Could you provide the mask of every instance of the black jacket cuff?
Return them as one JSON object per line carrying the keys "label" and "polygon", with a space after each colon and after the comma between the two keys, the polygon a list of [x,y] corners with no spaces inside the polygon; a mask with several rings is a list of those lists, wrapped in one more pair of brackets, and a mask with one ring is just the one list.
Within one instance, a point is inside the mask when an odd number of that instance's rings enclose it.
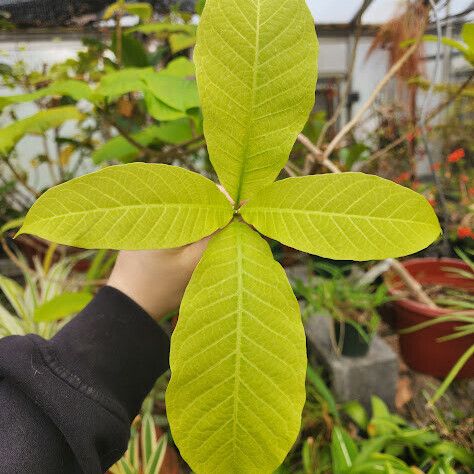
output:
{"label": "black jacket cuff", "polygon": [[169,368],[169,338],[156,322],[136,303],[117,289],[106,286],[99,291],[91,303],[74,319],[61,330],[51,341],[61,363],[82,380],[85,385],[92,386],[107,397],[118,401],[127,411],[130,421],[136,416],[144,399],[153,386],[156,379]]}

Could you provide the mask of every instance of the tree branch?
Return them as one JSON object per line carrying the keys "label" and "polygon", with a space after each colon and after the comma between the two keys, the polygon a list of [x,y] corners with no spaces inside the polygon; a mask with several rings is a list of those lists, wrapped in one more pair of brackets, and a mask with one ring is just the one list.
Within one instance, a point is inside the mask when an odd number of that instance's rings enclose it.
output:
{"label": "tree branch", "polygon": [[[362,163],[360,169],[362,169],[376,160],[381,158],[407,140],[409,136],[417,131],[417,127],[413,125],[407,132],[385,147],[383,149],[379,150]],[[445,101],[438,105],[428,116],[426,120],[427,123],[434,118],[446,108],[458,97],[459,97],[468,86],[474,77],[474,71],[472,71],[468,78],[456,91],[456,92]]]}
{"label": "tree branch", "polygon": [[26,179],[22,176],[20,174],[14,167],[10,160],[9,156],[3,156],[3,161],[13,175],[22,186],[30,192],[35,199],[39,197],[40,193],[31,186],[28,184],[27,179]]}
{"label": "tree branch", "polygon": [[312,159],[313,163],[319,163],[327,168],[334,173],[341,173],[340,169],[326,157],[325,157],[323,152],[316,146],[311,142],[308,137],[306,137],[303,133],[299,134],[297,139],[300,143],[306,147],[309,152],[309,156],[313,158]]}
{"label": "tree branch", "polygon": [[345,125],[329,144],[323,153],[323,160],[328,158],[336,148],[347,133],[351,131],[360,120],[370,107],[384,88],[389,82],[399,71],[407,61],[415,52],[418,48],[422,40],[424,30],[423,28],[422,33],[399,60],[395,63],[376,87],[370,96],[357,112],[353,118]]}
{"label": "tree branch", "polygon": [[136,140],[131,134],[109,116],[104,110],[98,109],[99,112],[106,122],[117,130],[121,136],[125,139],[132,145],[150,158],[150,162],[158,163],[162,162],[169,163],[170,159],[175,159],[180,157],[178,156],[189,151],[184,148],[186,147],[199,142],[203,140],[203,136],[201,135],[181,144],[173,146],[165,151],[158,151],[143,145]]}

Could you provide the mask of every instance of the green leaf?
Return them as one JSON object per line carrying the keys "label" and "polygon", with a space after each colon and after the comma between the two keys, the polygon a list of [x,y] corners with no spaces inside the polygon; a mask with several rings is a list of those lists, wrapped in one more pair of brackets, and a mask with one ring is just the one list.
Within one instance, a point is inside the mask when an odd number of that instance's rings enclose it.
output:
{"label": "green leaf", "polygon": [[241,213],[244,219],[262,233],[287,245],[306,252],[337,260],[351,260],[360,261],[404,256],[421,250],[433,242],[440,234],[441,230],[435,212],[423,196],[411,190],[379,177],[357,173],[344,173],[335,175],[331,174],[286,179],[275,183],[262,190],[242,208]]}
{"label": "green leaf", "polygon": [[155,424],[152,415],[149,413],[145,413],[142,418],[141,427],[141,450],[144,462],[143,461],[144,466],[148,464],[157,445],[157,441]]}
{"label": "green leaf", "polygon": [[381,452],[384,448],[393,438],[391,435],[386,435],[382,436],[378,436],[378,437],[365,440],[362,444],[360,451],[354,459],[354,464],[358,465],[367,461],[368,461],[373,454]]}
{"label": "green leaf", "polygon": [[455,459],[463,465],[468,466],[474,466],[474,453],[461,446],[459,446],[452,442],[448,441],[442,441],[432,448],[430,448],[430,454],[436,456],[449,456]]}
{"label": "green leaf", "polygon": [[196,81],[183,78],[171,76],[161,73],[156,73],[145,78],[145,81],[150,91],[160,100],[170,107],[181,111],[185,111],[192,108],[199,107],[199,98]]}
{"label": "green leaf", "polygon": [[189,77],[195,75],[195,68],[193,62],[183,56],[181,56],[169,62],[167,66],[160,73],[165,74],[172,76],[181,77]]}
{"label": "green leaf", "polygon": [[391,415],[389,410],[387,406],[384,402],[380,397],[374,395],[371,398],[372,417],[383,418],[389,418]]}
{"label": "green leaf", "polygon": [[80,120],[85,117],[73,106],[66,106],[43,110],[33,115],[21,120],[16,121],[0,130],[0,153],[8,154],[11,150],[22,137],[27,134],[41,134],[52,128],[58,127],[68,120]]}
{"label": "green leaf", "polygon": [[207,0],[198,30],[198,39],[194,57],[204,118],[204,129],[212,163],[223,185],[236,202],[247,199],[259,189],[273,181],[284,166],[297,136],[303,127],[313,106],[317,74],[317,56],[318,48],[313,18],[304,0],[257,0],[243,0],[236,5],[235,0]]}
{"label": "green leaf", "polygon": [[172,53],[175,54],[180,51],[190,48],[194,46],[196,42],[196,37],[185,33],[172,33],[169,38],[169,42]]}
{"label": "green leaf", "polygon": [[70,293],[66,292],[44,303],[36,308],[34,314],[34,322],[50,322],[59,320],[71,315],[78,313],[83,310],[92,299],[93,295],[88,292],[82,292]]}
{"label": "green leaf", "polygon": [[357,162],[365,160],[370,156],[370,149],[366,145],[359,143],[355,143],[347,147],[343,148],[338,152],[338,156],[339,160],[343,163],[347,170],[352,170],[353,167]]}
{"label": "green leaf", "polygon": [[195,472],[251,473],[272,473],[281,463],[295,440],[300,428],[300,417],[305,398],[306,353],[304,330],[300,319],[299,308],[283,269],[274,260],[268,244],[256,233],[243,223],[235,221],[220,233],[213,237],[194,273],[183,300],[177,326],[173,335],[170,362],[172,376],[166,395],[167,410],[173,437],[184,458]]}
{"label": "green leaf", "polygon": [[166,143],[175,144],[180,144],[187,141],[191,140],[193,137],[191,125],[189,119],[182,119],[180,120],[172,121],[160,124],[154,132],[156,137],[160,140]]}
{"label": "green leaf", "polygon": [[153,8],[149,3],[141,2],[124,3],[123,1],[118,1],[108,6],[105,10],[102,18],[105,20],[109,20],[110,19],[119,12],[127,13],[131,15],[135,15],[139,17],[142,21],[148,21],[151,19],[153,12]]}
{"label": "green leaf", "polygon": [[[463,39],[464,43],[461,42],[448,37],[441,37],[441,43],[445,45],[453,48],[461,52],[464,56],[467,61],[474,65],[474,48],[472,44],[474,36],[474,29],[473,24],[466,24],[463,28],[461,35]],[[435,35],[424,35],[422,40],[429,42],[438,42],[438,37]],[[416,41],[412,39],[402,42],[402,46],[408,46],[414,43]]]}
{"label": "green leaf", "polygon": [[119,1],[114,3],[113,3],[106,8],[103,14],[102,18],[105,20],[111,19],[116,13],[122,9],[123,9],[124,3]]}
{"label": "green leaf", "polygon": [[[461,370],[464,366],[474,355],[474,344],[472,344],[461,356],[457,361],[448,374],[441,385],[440,385],[431,399],[429,404],[435,404],[445,393],[448,388]],[[472,335],[472,332],[467,333]]]}
{"label": "green leaf", "polygon": [[474,23],[468,23],[464,25],[461,32],[461,36],[463,41],[468,47],[468,48],[474,52]]}
{"label": "green leaf", "polygon": [[143,78],[154,73],[153,69],[149,67],[144,68],[129,68],[122,70],[109,73],[103,76],[99,85],[94,92],[95,95],[100,96],[117,97],[130,92],[142,91],[147,88],[143,79]]}
{"label": "green leaf", "polygon": [[233,214],[230,204],[214,183],[199,175],[178,167],[159,164],[134,163],[126,165],[113,166],[72,180],[50,189],[39,198],[28,213],[19,234],[30,233],[58,243],[86,248],[105,248],[131,250],[179,247],[196,241],[214,232],[228,223]]}
{"label": "green leaf", "polygon": [[118,463],[124,474],[137,474],[136,470],[134,468],[128,460],[124,458],[122,458]]}
{"label": "green leaf", "polygon": [[195,9],[197,14],[201,15],[203,11],[205,6],[206,0],[197,0]]}
{"label": "green leaf", "polygon": [[25,333],[22,327],[18,318],[9,313],[4,306],[0,304],[0,336],[19,335],[24,335]]}
{"label": "green leaf", "polygon": [[354,400],[345,404],[343,409],[346,414],[354,421],[359,428],[366,430],[368,423],[368,418],[367,413],[364,407],[358,401]]}
{"label": "green leaf", "polygon": [[[129,163],[140,157],[142,153],[141,151],[122,136],[118,136],[111,139],[95,150],[92,154],[93,163],[99,164],[105,161],[118,161],[122,163]],[[153,142],[153,134],[150,129],[156,126],[151,126],[137,133],[131,135],[134,140],[144,146],[147,146]]]}
{"label": "green leaf", "polygon": [[165,456],[167,447],[167,435],[162,435],[159,439],[157,444],[151,456],[150,460],[146,466],[144,474],[159,474],[164,461]]}
{"label": "green leaf", "polygon": [[322,398],[326,401],[330,414],[337,420],[339,420],[339,414],[336,402],[332,393],[320,375],[308,364],[307,371],[307,379],[313,386]]}
{"label": "green leaf", "polygon": [[183,118],[187,115],[185,111],[181,111],[173,108],[169,106],[159,99],[150,91],[146,91],[144,95],[145,102],[149,115],[159,121],[171,121]]}
{"label": "green leaf", "polygon": [[353,462],[357,455],[357,449],[354,442],[347,432],[342,428],[337,426],[333,429],[331,444],[331,450],[333,466],[333,473],[342,473],[350,468],[353,464]]}
{"label": "green leaf", "polygon": [[6,298],[15,312],[17,316],[25,320],[30,320],[30,313],[28,308],[26,307],[24,299],[24,291],[22,287],[15,281],[7,277],[0,275],[0,290]]}
{"label": "green leaf", "polygon": [[432,466],[428,472],[428,474],[457,474],[456,470],[452,468],[450,461],[449,461],[445,459],[440,459]]}
{"label": "green leaf", "polygon": [[[189,119],[183,119],[164,123],[158,125],[153,125],[137,133],[131,135],[134,140],[144,146],[148,146],[153,143],[160,142],[175,144],[179,144],[192,139],[193,135]],[[95,163],[101,163],[108,160],[116,160],[125,163],[133,161],[141,155],[141,151],[122,136],[118,136],[113,138],[97,149],[93,152],[92,157]]]}
{"label": "green leaf", "polygon": [[18,217],[20,218],[13,219],[7,222],[2,226],[0,228],[0,234],[2,234],[8,231],[19,227],[23,224],[24,218],[25,217]]}
{"label": "green leaf", "polygon": [[31,93],[11,96],[0,97],[0,110],[9,105],[14,104],[33,101],[48,96],[67,96],[73,98],[74,100],[89,99],[92,91],[86,82],[77,80],[68,80],[56,82],[47,87],[43,88]]}
{"label": "green leaf", "polygon": [[126,33],[140,32],[146,34],[155,34],[170,33],[181,32],[186,33],[189,35],[195,35],[197,29],[196,25],[189,24],[167,23],[151,23],[149,24],[141,25],[128,29]]}
{"label": "green leaf", "polygon": [[[131,67],[144,68],[150,65],[148,59],[147,52],[142,42],[130,35],[122,34],[122,54],[121,58],[122,62],[125,67]],[[116,52],[116,43],[115,36],[114,34],[113,49]]]}
{"label": "green leaf", "polygon": [[149,3],[141,2],[136,2],[134,3],[129,3],[124,5],[125,9],[129,14],[138,16],[142,21],[148,21],[151,19],[153,12],[153,8]]}

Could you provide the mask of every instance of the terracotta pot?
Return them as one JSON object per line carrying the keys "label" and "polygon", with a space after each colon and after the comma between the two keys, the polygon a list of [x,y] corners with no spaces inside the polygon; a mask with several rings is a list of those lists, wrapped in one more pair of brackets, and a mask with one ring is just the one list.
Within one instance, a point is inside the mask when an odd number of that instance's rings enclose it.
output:
{"label": "terracotta pot", "polygon": [[[459,358],[474,342],[474,335],[460,338],[445,342],[438,342],[437,338],[454,333],[454,327],[461,325],[459,323],[447,322],[434,325],[428,328],[408,334],[401,334],[399,338],[401,353],[404,360],[411,369],[430,375],[442,378],[446,376]],[[459,276],[449,271],[447,267],[469,271],[469,267],[460,260],[428,258],[424,259],[414,259],[403,262],[404,267],[423,285],[434,284],[465,289],[474,293],[474,281]],[[433,309],[412,299],[398,299],[393,304],[396,316],[395,321],[396,328],[399,330],[410,327],[453,312],[452,310],[440,309]],[[386,277],[386,283],[391,294],[396,297],[400,295],[404,285],[395,273],[391,272]],[[467,378],[474,377],[474,360],[472,357],[465,365],[459,374],[457,378]]]}

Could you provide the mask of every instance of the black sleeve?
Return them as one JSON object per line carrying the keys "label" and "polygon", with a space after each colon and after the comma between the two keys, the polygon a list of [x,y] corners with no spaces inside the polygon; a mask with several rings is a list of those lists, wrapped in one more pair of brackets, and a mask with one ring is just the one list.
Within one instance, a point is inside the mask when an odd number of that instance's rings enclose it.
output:
{"label": "black sleeve", "polygon": [[49,342],[35,335],[6,337],[0,341],[0,474],[60,474],[79,473],[94,474],[103,472],[122,456],[126,448],[130,432],[130,424],[139,411],[142,402],[157,378],[168,369],[169,338],[143,309],[121,292],[110,287],[101,289],[91,303]]}

